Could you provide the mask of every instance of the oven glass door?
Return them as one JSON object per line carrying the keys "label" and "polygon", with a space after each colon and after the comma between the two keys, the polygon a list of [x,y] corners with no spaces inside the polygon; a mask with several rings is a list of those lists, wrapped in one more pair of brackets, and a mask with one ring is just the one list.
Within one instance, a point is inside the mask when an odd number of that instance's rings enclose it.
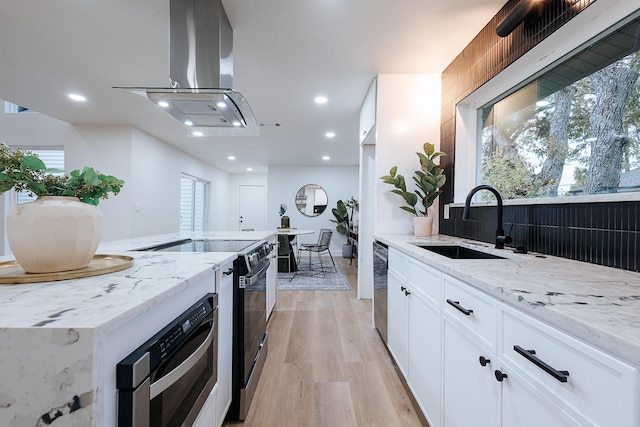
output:
{"label": "oven glass door", "polygon": [[262,340],[266,330],[266,292],[267,270],[271,261],[267,259],[263,263],[256,267],[254,275],[245,277],[245,286],[243,294],[244,300],[244,358],[243,385],[246,385],[251,373],[252,368]]}
{"label": "oven glass door", "polygon": [[190,425],[198,414],[216,381],[217,363],[217,338],[215,333],[217,309],[212,320],[203,323],[194,331],[189,339],[175,354],[156,370],[152,372],[151,381],[150,427],[177,427],[185,425]]}

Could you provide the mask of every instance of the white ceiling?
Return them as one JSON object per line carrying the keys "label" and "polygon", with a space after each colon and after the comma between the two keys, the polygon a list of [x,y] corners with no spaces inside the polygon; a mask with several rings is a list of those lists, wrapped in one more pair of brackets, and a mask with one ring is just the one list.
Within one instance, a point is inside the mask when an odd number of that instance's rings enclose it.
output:
{"label": "white ceiling", "polygon": [[[73,124],[130,124],[174,145],[231,173],[244,173],[247,167],[253,167],[254,172],[266,172],[269,165],[352,165],[358,164],[358,131],[359,109],[371,80],[378,73],[440,73],[503,5],[503,0],[222,0],[234,31],[234,88],[247,98],[259,123],[280,123],[281,127],[263,127],[259,137],[231,137],[199,138],[187,137],[180,123],[142,97],[112,87],[117,86],[145,86],[168,87],[169,77],[169,0],[22,0],[3,2],[0,20],[0,98]],[[72,92],[84,94],[88,100],[81,104],[68,100],[67,95]],[[317,105],[312,100],[319,93],[330,98],[327,104]],[[328,130],[338,135],[331,141],[323,137]],[[322,161],[322,155],[331,155],[331,161]],[[229,161],[227,155],[234,155],[237,160]]]}

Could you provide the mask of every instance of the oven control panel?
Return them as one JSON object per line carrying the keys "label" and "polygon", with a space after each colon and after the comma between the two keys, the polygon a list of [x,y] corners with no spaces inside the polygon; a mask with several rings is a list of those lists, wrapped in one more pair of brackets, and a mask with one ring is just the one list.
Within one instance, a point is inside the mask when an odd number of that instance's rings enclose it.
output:
{"label": "oven control panel", "polygon": [[[188,336],[190,331],[195,325],[199,325],[204,318],[212,311],[211,307],[208,302],[201,304],[195,309],[189,313],[189,316],[181,320],[181,323],[177,324],[162,337],[154,346],[159,352],[159,357],[161,361],[173,353],[174,349],[178,347],[183,340]],[[152,352],[152,364],[153,362],[153,350]]]}
{"label": "oven control panel", "polygon": [[199,326],[213,318],[213,312],[217,307],[217,294],[208,294],[173,321],[139,347],[117,365],[117,389],[129,389],[137,387],[139,383],[139,379],[134,373],[139,362],[147,356],[149,361],[146,370],[153,372],[156,367],[165,360],[173,355]]}

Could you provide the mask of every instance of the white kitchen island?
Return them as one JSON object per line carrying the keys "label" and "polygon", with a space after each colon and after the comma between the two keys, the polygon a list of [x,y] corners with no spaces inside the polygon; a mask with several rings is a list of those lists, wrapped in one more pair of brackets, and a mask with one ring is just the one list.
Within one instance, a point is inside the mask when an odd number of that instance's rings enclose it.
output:
{"label": "white kitchen island", "polygon": [[115,376],[116,364],[138,346],[208,292],[216,292],[215,271],[234,260],[238,254],[232,252],[216,253],[136,252],[135,249],[184,238],[260,240],[273,238],[274,233],[266,232],[232,232],[206,233],[201,235],[169,234],[101,244],[97,254],[128,255],[134,258],[133,266],[125,270],[93,277],[52,282],[0,286],[0,425],[4,427],[41,426],[116,426],[116,397]]}

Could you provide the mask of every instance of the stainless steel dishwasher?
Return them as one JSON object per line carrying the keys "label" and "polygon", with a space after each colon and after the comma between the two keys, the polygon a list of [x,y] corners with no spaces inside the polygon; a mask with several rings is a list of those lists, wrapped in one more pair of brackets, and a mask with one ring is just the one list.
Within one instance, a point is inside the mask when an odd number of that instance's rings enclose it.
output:
{"label": "stainless steel dishwasher", "polygon": [[374,323],[377,330],[386,345],[388,340],[387,329],[387,293],[388,281],[387,277],[388,263],[388,246],[385,244],[376,240],[373,244],[373,265],[374,287],[373,305],[374,313]]}

